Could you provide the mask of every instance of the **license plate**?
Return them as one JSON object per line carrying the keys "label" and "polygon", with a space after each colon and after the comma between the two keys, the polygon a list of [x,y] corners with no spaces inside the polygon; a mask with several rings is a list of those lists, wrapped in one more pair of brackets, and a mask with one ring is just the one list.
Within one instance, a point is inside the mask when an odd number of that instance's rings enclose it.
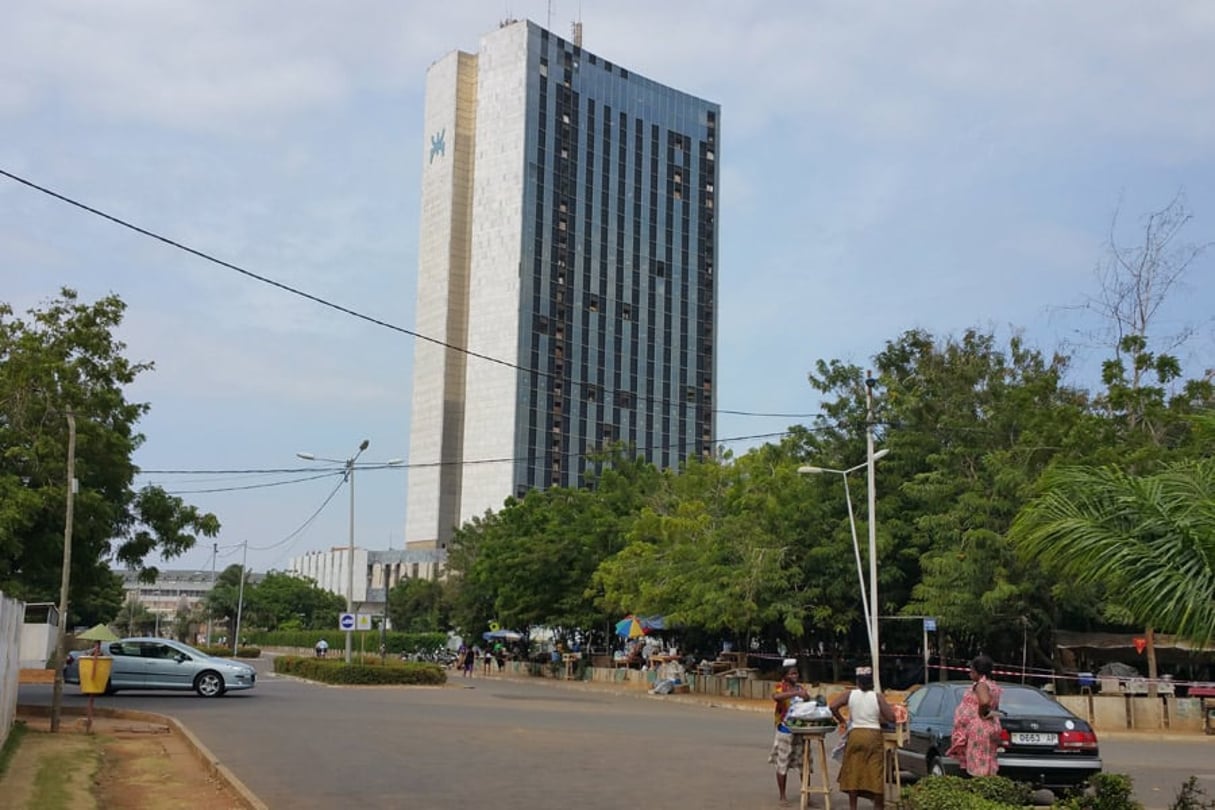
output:
{"label": "license plate", "polygon": [[1011,743],[1019,745],[1056,745],[1058,740],[1057,734],[1051,733],[1015,732],[1010,735]]}

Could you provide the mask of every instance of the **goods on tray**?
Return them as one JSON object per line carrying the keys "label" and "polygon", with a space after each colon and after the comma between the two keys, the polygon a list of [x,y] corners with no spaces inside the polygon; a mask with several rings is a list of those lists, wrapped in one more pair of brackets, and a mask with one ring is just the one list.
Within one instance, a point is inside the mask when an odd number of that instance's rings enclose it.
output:
{"label": "goods on tray", "polygon": [[792,730],[809,730],[826,732],[834,729],[836,724],[829,708],[814,701],[795,701],[790,707],[785,716],[785,723]]}

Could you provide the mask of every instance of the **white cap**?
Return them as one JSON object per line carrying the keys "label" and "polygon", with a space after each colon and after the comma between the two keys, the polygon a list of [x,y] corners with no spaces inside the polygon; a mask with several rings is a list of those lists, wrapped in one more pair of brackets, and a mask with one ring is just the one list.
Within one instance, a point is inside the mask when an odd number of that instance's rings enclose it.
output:
{"label": "white cap", "polygon": [[797,658],[785,658],[782,663],[782,667],[788,668],[797,666]]}

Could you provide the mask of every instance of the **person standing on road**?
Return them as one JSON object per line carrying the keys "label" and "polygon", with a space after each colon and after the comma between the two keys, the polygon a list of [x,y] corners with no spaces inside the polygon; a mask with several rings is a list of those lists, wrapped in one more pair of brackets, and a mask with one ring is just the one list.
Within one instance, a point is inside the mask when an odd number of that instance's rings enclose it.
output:
{"label": "person standing on road", "polygon": [[788,771],[791,767],[801,772],[803,739],[793,734],[785,723],[785,717],[794,699],[809,700],[809,693],[799,682],[799,673],[795,659],[784,659],[785,674],[773,692],[772,697],[775,702],[774,710],[775,736],[768,762],[775,765],[779,800],[782,805],[790,804],[786,793]]}
{"label": "person standing on road", "polygon": [[957,759],[966,773],[971,777],[996,775],[998,768],[997,749],[1000,743],[1001,727],[998,711],[1001,694],[1000,686],[989,680],[995,664],[987,655],[979,655],[970,663],[969,676],[973,683],[972,688],[965,693],[955,712],[951,746],[946,755]]}
{"label": "person standing on road", "polygon": [[465,647],[458,663],[462,673],[462,677],[469,678],[473,677],[473,671],[476,654],[475,648],[469,647]]}
{"label": "person standing on road", "polygon": [[882,810],[884,806],[885,778],[883,742],[881,723],[895,723],[895,713],[882,695],[874,690],[873,676],[871,667],[861,667],[856,670],[857,688],[836,694],[828,704],[832,715],[841,726],[846,722],[841,712],[845,705],[849,710],[847,738],[838,778],[839,788],[849,795],[849,810],[856,810],[859,796],[872,800],[875,810]]}

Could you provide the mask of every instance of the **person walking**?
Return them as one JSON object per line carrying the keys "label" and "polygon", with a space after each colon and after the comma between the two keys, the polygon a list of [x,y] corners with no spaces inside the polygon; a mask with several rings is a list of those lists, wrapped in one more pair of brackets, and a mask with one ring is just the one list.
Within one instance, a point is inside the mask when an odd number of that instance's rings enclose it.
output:
{"label": "person walking", "polygon": [[946,755],[957,759],[966,774],[973,777],[995,775],[998,770],[997,749],[1000,743],[1001,727],[998,712],[1002,689],[990,679],[994,666],[992,659],[985,655],[979,655],[970,663],[969,676],[973,683],[972,688],[965,693],[955,712],[951,746]]}
{"label": "person walking", "polygon": [[856,688],[835,695],[829,704],[832,715],[841,725],[846,722],[841,710],[847,705],[849,715],[847,737],[838,779],[839,788],[849,796],[849,810],[856,810],[859,796],[871,800],[876,810],[884,809],[885,775],[883,741],[881,723],[895,723],[895,712],[882,695],[874,690],[873,676],[871,667],[861,667],[856,670]]}
{"label": "person walking", "polygon": [[315,654],[317,658],[325,658],[327,654],[328,644],[326,640],[324,638],[317,640],[315,647]]}
{"label": "person walking", "polygon": [[472,678],[477,655],[477,651],[475,647],[469,647],[465,649],[460,662],[460,666],[462,671],[462,676],[466,678]]}
{"label": "person walking", "polygon": [[786,806],[790,804],[786,794],[787,783],[787,775],[790,768],[801,770],[804,739],[792,733],[786,724],[785,719],[788,710],[794,699],[809,700],[809,695],[804,686],[799,683],[799,671],[796,665],[796,659],[784,659],[785,674],[773,692],[772,697],[775,702],[774,711],[775,736],[768,762],[776,767],[776,781],[781,805]]}

